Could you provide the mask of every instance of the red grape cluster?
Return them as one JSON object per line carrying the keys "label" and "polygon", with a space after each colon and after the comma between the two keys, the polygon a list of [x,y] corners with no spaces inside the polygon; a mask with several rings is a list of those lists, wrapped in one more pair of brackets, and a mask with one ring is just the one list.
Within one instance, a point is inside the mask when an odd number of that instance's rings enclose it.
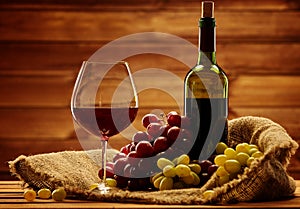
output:
{"label": "red grape cluster", "polygon": [[[132,138],[132,142],[122,147],[119,153],[114,157],[113,162],[107,162],[107,178],[114,178],[117,182],[117,186],[121,188],[128,188],[134,190],[138,190],[153,187],[150,183],[150,176],[152,176],[158,172],[159,168],[157,168],[156,163],[159,158],[164,157],[171,159],[179,156],[179,155],[187,153],[191,145],[191,134],[189,130],[190,122],[188,118],[180,115],[176,111],[171,111],[166,115],[162,114],[159,118],[157,115],[151,113],[145,115],[142,119],[142,123],[146,130],[144,131],[139,131],[134,134]],[[102,168],[99,172],[99,177],[102,178],[103,174]]]}
{"label": "red grape cluster", "polygon": [[[193,144],[192,137],[190,130],[190,122],[189,118],[179,115],[176,111],[171,111],[166,115],[162,114],[160,117],[151,113],[145,115],[142,119],[142,124],[145,128],[145,131],[139,131],[134,134],[130,143],[122,147],[119,153],[114,156],[113,162],[107,162],[107,178],[115,179],[118,188],[126,188],[132,190],[142,190],[160,188],[158,189],[165,188],[153,184],[153,176],[157,176],[158,173],[161,173],[161,169],[156,163],[162,159],[167,159],[172,160],[188,153]],[[213,155],[210,159],[201,161],[191,160],[191,164],[199,164],[201,169],[197,174],[200,181],[197,185],[194,183],[190,185],[184,184],[188,187],[193,186],[200,186],[204,185],[214,172],[218,169],[217,165],[213,164],[215,155]],[[103,169],[99,169],[99,177],[103,178]]]}

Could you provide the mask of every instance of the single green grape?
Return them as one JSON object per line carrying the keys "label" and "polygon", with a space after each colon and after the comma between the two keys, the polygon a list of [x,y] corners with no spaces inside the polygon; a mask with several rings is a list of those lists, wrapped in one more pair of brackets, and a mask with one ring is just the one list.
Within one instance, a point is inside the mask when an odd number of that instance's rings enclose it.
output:
{"label": "single green grape", "polygon": [[47,188],[43,188],[39,190],[38,193],[37,192],[39,198],[44,199],[49,199],[51,196],[51,191]]}
{"label": "single green grape", "polygon": [[180,156],[177,158],[177,165],[180,164],[188,165],[190,163],[190,159],[188,155],[184,154]]}
{"label": "single green grape", "polygon": [[65,188],[57,188],[59,189],[55,189],[52,193],[52,199],[54,199],[56,201],[62,201],[66,198],[66,194],[67,195],[65,190],[63,189]]}
{"label": "single green grape", "polygon": [[201,170],[201,166],[199,164],[195,163],[192,163],[188,165],[192,171],[196,173],[196,174],[200,174]]}
{"label": "single green grape", "polygon": [[248,145],[250,146],[250,150],[252,148],[256,148],[258,150],[259,149],[257,145],[253,144]]}
{"label": "single green grape", "polygon": [[242,144],[238,144],[236,147],[236,152],[239,153],[244,153],[249,154],[249,149],[250,149],[249,145],[245,143],[240,143]]}
{"label": "single green grape", "polygon": [[241,169],[241,164],[239,163],[240,162],[234,159],[230,159],[228,160],[224,163],[224,167],[226,171],[230,174],[234,174],[238,173]]}
{"label": "single green grape", "polygon": [[159,188],[159,190],[168,190],[173,188],[173,179],[169,177],[163,177],[163,178],[160,183]]}
{"label": "single green grape", "polygon": [[23,192],[25,193],[23,194],[25,199],[28,201],[32,202],[33,201],[36,199],[36,193],[33,189],[29,189]]}
{"label": "single green grape", "polygon": [[156,179],[154,180],[153,184],[155,188],[159,189],[160,185],[161,182],[164,177],[163,175],[161,176],[160,176]]}
{"label": "single green grape", "polygon": [[239,162],[240,164],[244,166],[247,165],[247,161],[250,156],[246,153],[242,152],[239,152],[236,157],[236,158]]}
{"label": "single green grape", "polygon": [[216,153],[219,154],[224,154],[225,149],[229,148],[228,147],[224,142],[219,142],[216,147]]}
{"label": "single green grape", "polygon": [[196,173],[192,171],[191,173],[194,178],[194,182],[193,180],[192,185],[196,186],[200,184],[200,178]]}
{"label": "single green grape", "polygon": [[255,158],[259,158],[263,156],[263,153],[259,151],[256,151],[256,152],[251,155],[251,156]]}
{"label": "single green grape", "polygon": [[159,177],[163,175],[163,174],[164,173],[160,172],[158,173],[157,173],[153,176],[150,178],[150,182],[153,184],[155,180]]}
{"label": "single green grape", "polygon": [[163,175],[166,177],[171,177],[171,178],[176,176],[175,167],[171,165],[168,165],[164,167],[163,170]]}
{"label": "single green grape", "polygon": [[219,166],[216,172],[216,175],[220,177],[224,176],[229,175],[229,174],[223,166]]}
{"label": "single green grape", "polygon": [[168,165],[176,166],[175,165],[173,162],[166,158],[159,158],[157,162],[158,169],[159,167],[162,171],[164,167]]}
{"label": "single green grape", "polygon": [[193,184],[194,180],[194,177],[191,171],[190,174],[181,178],[181,180],[185,183],[189,185]]}
{"label": "single green grape", "polygon": [[219,154],[221,155],[217,155],[214,159],[214,163],[219,166],[223,166],[226,160],[227,160],[227,156],[223,154]]}
{"label": "single green grape", "polygon": [[250,156],[252,156],[252,154],[258,151],[260,151],[256,148],[250,148],[249,153]]}
{"label": "single green grape", "polygon": [[182,164],[180,164],[176,166],[175,169],[176,175],[179,177],[183,177],[188,176],[190,175],[190,171],[191,171],[190,167],[187,167],[189,166]]}
{"label": "single green grape", "polygon": [[224,154],[226,155],[227,159],[235,159],[236,157],[236,151],[232,148],[227,148],[226,150],[225,148]]}

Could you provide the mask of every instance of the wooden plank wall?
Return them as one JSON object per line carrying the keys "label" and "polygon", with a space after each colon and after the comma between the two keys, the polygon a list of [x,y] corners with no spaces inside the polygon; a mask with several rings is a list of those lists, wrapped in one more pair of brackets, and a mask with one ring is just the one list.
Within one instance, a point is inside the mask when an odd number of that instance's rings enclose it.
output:
{"label": "wooden plank wall", "polygon": [[[163,32],[178,36],[196,45],[198,33],[197,24],[200,13],[200,0],[194,0],[125,0],[67,0],[63,1],[49,0],[1,0],[0,9],[0,153],[0,180],[11,179],[6,162],[22,154],[26,155],[64,150],[82,150],[81,145],[92,148],[98,145],[95,140],[89,138],[83,142],[78,140],[75,133],[69,106],[74,81],[82,61],[87,59],[99,48],[118,38],[139,32]],[[228,74],[230,85],[230,118],[248,115],[253,115],[267,117],[281,124],[296,141],[300,142],[300,81],[299,55],[300,47],[300,4],[298,0],[248,0],[244,1],[234,0],[216,0],[215,15],[217,19],[217,54],[218,62]],[[188,70],[187,66],[169,57],[151,54],[143,54],[126,58],[134,72],[147,68],[161,68],[177,75],[182,79]],[[172,97],[164,92],[150,89],[140,92],[140,108],[138,120],[146,113],[154,109],[160,109],[167,111],[178,108]],[[292,159],[289,171],[293,177],[300,179],[300,151]],[[182,87],[151,75],[148,76],[165,87],[172,85],[181,93]],[[110,142],[111,146],[118,148],[127,141],[114,139]],[[141,47],[137,42],[123,47]],[[190,54],[191,58],[196,60],[198,54]],[[134,127],[141,128],[137,121]],[[149,77],[143,78],[149,82]]]}

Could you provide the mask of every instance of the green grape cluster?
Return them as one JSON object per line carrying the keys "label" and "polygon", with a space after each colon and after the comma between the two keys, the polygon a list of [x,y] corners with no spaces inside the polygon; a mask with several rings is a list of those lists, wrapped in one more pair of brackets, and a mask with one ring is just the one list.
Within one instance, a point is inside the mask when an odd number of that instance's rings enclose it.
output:
{"label": "green grape cluster", "polygon": [[218,186],[220,186],[226,183],[235,178],[237,178],[238,174],[242,173],[243,169],[246,167],[250,167],[251,163],[253,162],[255,158],[259,158],[263,156],[263,153],[259,150],[257,146],[253,144],[243,143],[238,144],[235,148],[229,148],[225,143],[221,142],[217,144],[216,151],[217,155],[214,159],[214,162],[218,167],[216,174],[218,177]]}
{"label": "green grape cluster", "polygon": [[157,161],[157,166],[162,171],[158,173],[151,178],[151,182],[154,186],[156,188],[160,190],[177,189],[198,186],[200,183],[200,179],[199,175],[201,171],[201,167],[199,164],[190,162],[189,155],[184,154],[176,158],[172,161],[166,158],[159,158]]}

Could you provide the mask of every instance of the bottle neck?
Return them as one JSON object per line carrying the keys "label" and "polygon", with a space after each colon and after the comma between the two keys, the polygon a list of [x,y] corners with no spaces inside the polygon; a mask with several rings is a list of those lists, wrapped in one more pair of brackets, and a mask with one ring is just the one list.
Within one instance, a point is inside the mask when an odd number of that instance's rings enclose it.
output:
{"label": "bottle neck", "polygon": [[197,64],[207,66],[207,65],[216,64],[216,34],[215,19],[210,17],[204,17],[199,20],[199,51],[198,60]]}

